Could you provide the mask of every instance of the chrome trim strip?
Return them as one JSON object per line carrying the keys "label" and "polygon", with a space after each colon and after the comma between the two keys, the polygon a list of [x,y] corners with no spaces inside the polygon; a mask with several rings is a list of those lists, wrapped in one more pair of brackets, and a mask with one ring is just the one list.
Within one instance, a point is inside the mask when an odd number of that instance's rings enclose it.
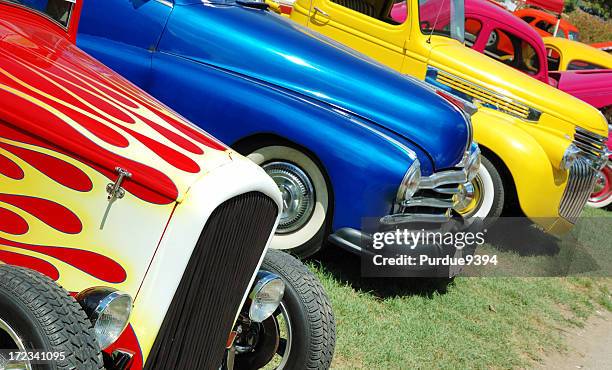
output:
{"label": "chrome trim strip", "polygon": [[465,170],[449,170],[436,173],[428,177],[422,178],[420,184],[419,189],[433,189],[443,185],[456,184],[462,184],[467,182],[467,175]]}
{"label": "chrome trim strip", "polygon": [[478,98],[462,92],[450,86],[449,86],[438,80],[438,75],[442,76],[448,79],[454,79],[462,83],[489,94],[505,102],[510,105],[511,104],[515,105],[527,111],[527,117],[521,116],[512,111],[491,103],[482,102],[484,106],[488,107],[492,106],[497,110],[501,111],[521,119],[531,122],[535,122],[539,121],[542,112],[523,103],[500,93],[489,89],[460,77],[434,67],[428,66],[427,69],[435,74],[434,77],[437,82],[448,87],[453,91],[470,96],[473,100],[480,101]]}
{"label": "chrome trim strip", "polygon": [[173,8],[174,5],[172,1],[164,0],[154,0],[161,4],[165,5],[171,8]]}
{"label": "chrome trim strip", "polygon": [[413,160],[413,161],[417,159],[416,153],[404,144],[384,133],[379,131],[357,118],[358,116],[349,113],[337,107],[332,107],[332,110],[337,113],[348,119],[352,122],[357,124],[378,136],[392,143],[406,152],[409,158]]}
{"label": "chrome trim strip", "polygon": [[419,206],[439,208],[452,208],[454,205],[454,200],[450,199],[430,198],[420,197],[416,197],[402,202],[402,206],[407,207],[415,207]]}
{"label": "chrome trim strip", "polygon": [[402,213],[385,216],[380,219],[381,224],[392,225],[400,223],[411,222],[436,223],[442,223],[447,222],[451,219],[450,210],[443,215],[435,214],[404,214]]}

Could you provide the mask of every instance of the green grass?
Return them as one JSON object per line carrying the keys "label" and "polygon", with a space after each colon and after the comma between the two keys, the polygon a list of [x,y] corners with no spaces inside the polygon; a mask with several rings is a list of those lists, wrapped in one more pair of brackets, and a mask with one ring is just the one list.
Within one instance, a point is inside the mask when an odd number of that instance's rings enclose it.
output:
{"label": "green grass", "polygon": [[[600,262],[612,248],[609,236],[611,230],[602,227],[612,225],[612,219],[601,222],[601,217],[612,217],[612,212],[589,210],[587,216],[598,218],[588,224],[578,233],[581,240],[598,247],[594,252],[585,246],[582,252],[599,265],[582,266],[569,277],[542,278],[524,277],[458,277],[449,285],[431,283],[425,284],[420,279],[364,279],[360,277],[360,262],[358,258],[334,248],[329,248],[318,261],[311,261],[310,265],[319,277],[332,300],[337,322],[337,344],[333,367],[337,369],[480,368],[522,368],[531,366],[539,360],[544,351],[564,350],[564,344],[559,332],[582,324],[587,317],[597,309],[612,309],[611,280],[608,260]],[[514,263],[525,264],[527,273],[553,262],[558,256],[525,256],[505,251],[499,258],[512,258]],[[605,277],[586,276],[595,266],[608,271]]]}

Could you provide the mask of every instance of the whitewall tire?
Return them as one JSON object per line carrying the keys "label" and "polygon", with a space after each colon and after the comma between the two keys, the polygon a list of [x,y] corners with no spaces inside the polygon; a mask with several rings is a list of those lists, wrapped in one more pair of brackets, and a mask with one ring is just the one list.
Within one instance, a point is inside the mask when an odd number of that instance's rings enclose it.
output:
{"label": "whitewall tire", "polygon": [[467,183],[462,186],[462,196],[463,200],[454,208],[466,218],[481,218],[494,219],[500,216],[502,212],[504,204],[505,194],[504,184],[499,173],[492,163],[483,156],[481,159],[481,166],[476,176],[471,182]]}
{"label": "whitewall tire", "polygon": [[271,244],[271,248],[284,250],[302,257],[310,256],[320,250],[326,230],[329,201],[329,194],[326,180],[320,168],[309,156],[294,148],[280,145],[271,145],[256,149],[247,154],[248,158],[265,169],[277,184],[283,195],[284,208],[279,226]]}

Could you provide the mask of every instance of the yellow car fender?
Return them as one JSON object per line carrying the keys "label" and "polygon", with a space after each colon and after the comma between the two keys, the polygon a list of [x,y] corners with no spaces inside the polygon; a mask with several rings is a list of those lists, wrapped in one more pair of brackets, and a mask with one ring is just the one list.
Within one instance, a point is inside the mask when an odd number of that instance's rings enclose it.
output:
{"label": "yellow car fender", "polygon": [[[525,215],[548,229],[553,220],[545,220],[536,218],[559,218],[558,211],[565,186],[567,176],[566,171],[561,171],[553,166],[545,149],[523,125],[522,121],[490,109],[481,107],[477,113],[472,117],[475,139],[483,149],[483,154],[494,153],[505,165],[512,178],[503,180],[512,180],[515,187],[520,207]],[[504,173],[499,173],[503,177]]]}

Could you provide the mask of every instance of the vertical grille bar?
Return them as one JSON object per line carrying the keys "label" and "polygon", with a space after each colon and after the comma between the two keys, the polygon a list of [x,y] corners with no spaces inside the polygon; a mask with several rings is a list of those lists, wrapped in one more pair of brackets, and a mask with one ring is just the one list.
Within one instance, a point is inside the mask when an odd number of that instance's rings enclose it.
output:
{"label": "vertical grille bar", "polygon": [[593,189],[596,177],[596,172],[591,166],[587,160],[581,159],[577,159],[570,170],[568,184],[562,198],[559,213],[562,217],[575,224]]}
{"label": "vertical grille bar", "polygon": [[218,369],[221,364],[228,335],[232,329],[235,316],[272,231],[278,210],[276,205],[270,198],[259,192],[250,192],[231,199],[220,205],[212,214],[205,226],[195,247],[146,363],[145,369]]}

